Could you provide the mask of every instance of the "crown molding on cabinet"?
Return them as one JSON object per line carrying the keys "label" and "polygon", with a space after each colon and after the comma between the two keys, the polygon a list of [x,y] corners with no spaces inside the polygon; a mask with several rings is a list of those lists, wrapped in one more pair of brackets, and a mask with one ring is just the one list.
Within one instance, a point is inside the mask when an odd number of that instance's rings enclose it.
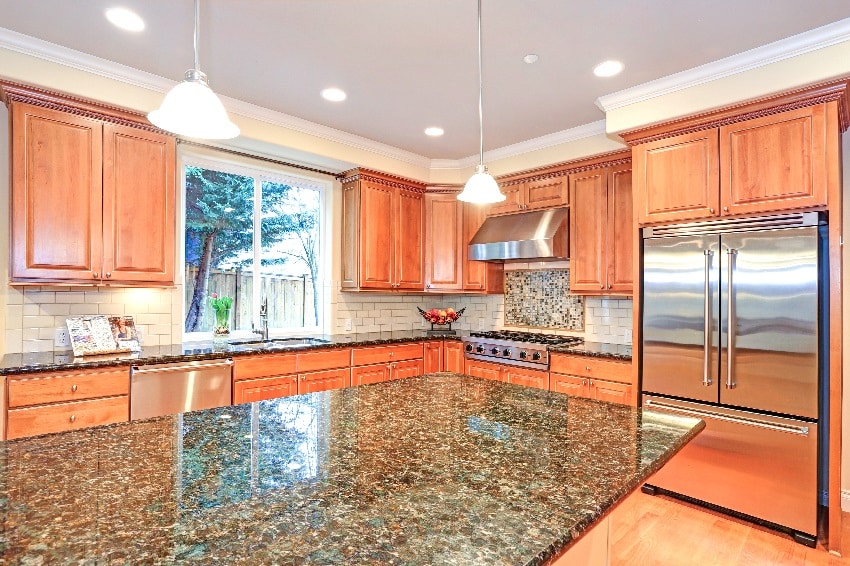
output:
{"label": "crown molding on cabinet", "polygon": [[606,112],[674,92],[714,81],[722,78],[767,65],[850,40],[850,17],[836,22],[722,59],[598,98],[596,104],[602,111]]}

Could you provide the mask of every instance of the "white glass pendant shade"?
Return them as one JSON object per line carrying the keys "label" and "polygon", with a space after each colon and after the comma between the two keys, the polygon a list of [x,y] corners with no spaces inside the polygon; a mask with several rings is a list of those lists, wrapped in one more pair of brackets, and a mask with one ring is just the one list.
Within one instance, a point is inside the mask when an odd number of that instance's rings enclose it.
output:
{"label": "white glass pendant shade", "polygon": [[487,167],[483,165],[477,165],[474,173],[466,183],[462,192],[458,195],[457,199],[463,201],[480,204],[485,204],[499,202],[506,200],[506,196],[502,194],[496,181],[487,171]]}
{"label": "white glass pendant shade", "polygon": [[240,132],[239,128],[230,120],[222,103],[208,85],[205,75],[199,71],[191,70],[186,73],[186,78],[168,92],[159,108],[149,113],[148,118],[153,124],[160,128],[178,135],[203,139],[229,139],[238,136]]}

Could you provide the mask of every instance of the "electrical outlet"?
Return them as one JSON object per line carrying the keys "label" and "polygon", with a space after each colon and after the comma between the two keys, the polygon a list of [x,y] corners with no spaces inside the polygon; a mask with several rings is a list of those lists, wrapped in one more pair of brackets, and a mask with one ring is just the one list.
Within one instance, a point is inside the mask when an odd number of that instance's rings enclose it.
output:
{"label": "electrical outlet", "polygon": [[631,344],[632,342],[632,333],[633,333],[632,329],[626,329],[624,332],[624,339],[627,344]]}
{"label": "electrical outlet", "polygon": [[55,328],[54,341],[54,346],[64,346],[68,347],[72,345],[71,344],[69,337],[67,328],[63,327]]}
{"label": "electrical outlet", "polygon": [[345,319],[344,328],[345,331],[351,331],[352,329],[352,319]]}
{"label": "electrical outlet", "polygon": [[144,344],[144,328],[141,326],[137,326],[135,327],[136,331],[136,337],[140,346]]}
{"label": "electrical outlet", "polygon": [[480,331],[484,330],[484,322],[485,322],[483,318],[479,318],[478,321],[478,330]]}

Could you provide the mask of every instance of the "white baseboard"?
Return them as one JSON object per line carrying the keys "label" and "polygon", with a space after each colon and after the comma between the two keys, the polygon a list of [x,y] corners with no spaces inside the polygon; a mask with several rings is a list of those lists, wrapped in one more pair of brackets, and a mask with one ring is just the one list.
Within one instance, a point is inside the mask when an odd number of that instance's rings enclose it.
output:
{"label": "white baseboard", "polygon": [[841,510],[845,512],[850,512],[850,490],[843,489],[841,492]]}

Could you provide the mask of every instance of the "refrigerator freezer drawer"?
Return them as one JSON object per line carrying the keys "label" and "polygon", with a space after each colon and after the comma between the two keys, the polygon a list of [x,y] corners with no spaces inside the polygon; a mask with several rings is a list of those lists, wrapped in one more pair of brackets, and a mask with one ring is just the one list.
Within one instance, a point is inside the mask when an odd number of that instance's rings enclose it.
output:
{"label": "refrigerator freezer drawer", "polygon": [[644,409],[698,417],[706,422],[706,428],[647,482],[654,486],[765,520],[810,535],[817,534],[817,424],[653,396],[643,395]]}

